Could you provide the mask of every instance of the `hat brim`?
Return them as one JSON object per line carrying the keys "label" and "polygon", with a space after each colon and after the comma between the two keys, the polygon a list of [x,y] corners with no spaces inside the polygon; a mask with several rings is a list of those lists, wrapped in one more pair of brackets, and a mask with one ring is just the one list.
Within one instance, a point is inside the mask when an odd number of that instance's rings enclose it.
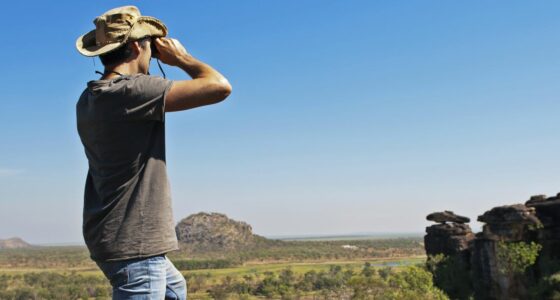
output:
{"label": "hat brim", "polygon": [[81,54],[88,57],[92,57],[108,53],[115,50],[129,41],[137,40],[147,36],[159,37],[163,37],[167,36],[168,31],[163,22],[155,18],[147,16],[140,16],[137,20],[123,40],[118,42],[101,45],[96,45],[95,30],[93,30],[79,37],[76,42],[76,48]]}

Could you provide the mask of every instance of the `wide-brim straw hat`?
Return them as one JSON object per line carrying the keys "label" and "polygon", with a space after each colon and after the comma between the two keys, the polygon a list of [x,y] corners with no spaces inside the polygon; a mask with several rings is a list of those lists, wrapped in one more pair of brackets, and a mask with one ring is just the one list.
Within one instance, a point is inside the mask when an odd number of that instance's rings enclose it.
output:
{"label": "wide-brim straw hat", "polygon": [[148,36],[155,37],[165,37],[168,32],[167,27],[159,20],[153,17],[145,16],[141,16],[139,9],[134,6],[125,6],[112,9],[106,12],[102,15],[94,19],[95,29],[79,37],[76,42],[76,48],[81,54],[89,57],[101,55],[115,50],[129,41],[134,41]]}

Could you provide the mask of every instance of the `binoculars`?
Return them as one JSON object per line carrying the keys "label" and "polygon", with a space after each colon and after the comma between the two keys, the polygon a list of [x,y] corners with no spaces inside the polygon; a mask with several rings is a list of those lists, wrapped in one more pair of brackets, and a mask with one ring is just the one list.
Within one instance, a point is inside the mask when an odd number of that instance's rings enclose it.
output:
{"label": "binoculars", "polygon": [[156,55],[158,54],[157,47],[155,45],[155,37],[154,39],[152,36],[150,45],[151,49],[151,57],[156,58],[157,58]]}

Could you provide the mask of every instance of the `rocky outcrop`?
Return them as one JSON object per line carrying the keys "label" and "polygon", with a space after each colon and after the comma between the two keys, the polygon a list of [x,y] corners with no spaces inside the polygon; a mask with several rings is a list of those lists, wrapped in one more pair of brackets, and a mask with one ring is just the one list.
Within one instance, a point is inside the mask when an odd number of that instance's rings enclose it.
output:
{"label": "rocky outcrop", "polygon": [[[551,259],[555,259],[560,263],[560,196],[548,198],[541,195],[532,197],[527,203],[501,206],[493,208],[478,217],[478,221],[484,223],[482,232],[473,235],[468,225],[453,221],[463,220],[453,213],[447,211],[429,214],[428,219],[440,223],[426,228],[425,245],[426,252],[430,257],[439,254],[454,258],[454,262],[461,269],[454,269],[454,273],[461,272],[469,277],[472,291],[468,293],[454,294],[456,290],[448,281],[439,286],[448,292],[455,299],[466,299],[472,295],[476,299],[529,299],[529,288],[536,283],[535,274],[542,273],[547,264]],[[504,259],[504,251],[509,251],[508,245],[531,245],[536,242],[542,250],[538,259],[538,263],[522,271],[507,271],[511,266]],[[436,286],[442,282],[435,279]]]}
{"label": "rocky outcrop", "polygon": [[[534,196],[526,202],[526,206],[535,210],[536,217],[540,220],[542,226],[542,230],[539,230],[539,240],[556,240],[560,241],[560,194],[553,197],[547,198],[544,195]],[[560,255],[559,251],[558,255]]]}
{"label": "rocky outcrop", "polygon": [[453,255],[460,253],[469,248],[470,243],[474,237],[471,229],[467,223],[471,220],[463,216],[457,215],[451,211],[445,211],[443,212],[435,212],[428,215],[427,220],[439,223],[426,228],[426,235],[424,239],[426,251],[428,255],[435,255],[440,254],[449,255]]}
{"label": "rocky outcrop", "polygon": [[550,272],[551,266],[560,265],[560,194],[555,195],[557,196],[547,198],[547,197],[543,195],[533,196],[527,201],[525,205],[534,209],[535,209],[536,217],[540,220],[542,225],[537,232],[537,239],[542,247],[538,262],[539,268],[537,269],[538,275]]}
{"label": "rocky outcrop", "polygon": [[426,228],[426,235],[424,238],[424,242],[427,255],[434,255],[441,254],[448,255],[452,255],[463,252],[463,251],[468,249],[470,242],[475,238],[469,226],[470,225],[458,223],[444,223],[442,224],[436,224]]}
{"label": "rocky outcrop", "polygon": [[477,299],[527,299],[527,291],[525,278],[519,275],[511,274],[501,271],[505,266],[501,266],[498,257],[498,243],[505,243],[528,242],[532,241],[534,237],[535,229],[539,227],[541,223],[536,216],[535,209],[521,204],[495,207],[478,217],[478,221],[484,222],[483,231],[477,234],[471,250],[471,263],[473,274],[473,285]]}
{"label": "rocky outcrop", "polygon": [[187,217],[180,221],[176,226],[176,232],[179,242],[198,249],[219,250],[238,249],[252,245],[256,239],[263,238],[253,234],[251,226],[247,223],[233,220],[223,214],[217,213],[209,213],[201,212]]}
{"label": "rocky outcrop", "polygon": [[32,245],[31,245],[20,238],[16,237],[13,238],[1,240],[0,238],[0,249],[8,249],[27,248],[32,247]]}
{"label": "rocky outcrop", "polygon": [[488,238],[495,238],[502,241],[522,241],[526,239],[527,231],[534,228],[538,227],[541,223],[536,216],[535,209],[521,204],[517,204],[513,205],[509,205],[496,207],[486,212],[482,215],[478,217],[478,221],[486,224],[483,227],[483,235]]}
{"label": "rocky outcrop", "polygon": [[[467,294],[471,289],[472,284],[468,275],[470,271],[470,249],[474,236],[470,227],[467,223],[471,220],[469,218],[457,215],[450,211],[436,212],[427,216],[427,220],[439,223],[426,228],[426,234],[424,238],[425,249],[428,256],[428,265],[439,265],[440,270],[433,269],[434,275],[434,283],[438,286],[446,288],[446,291],[452,299],[461,298],[463,294]],[[441,272],[441,269],[450,269],[451,266],[457,270],[450,273],[456,280],[450,280],[450,275],[445,272]],[[445,255],[445,261],[437,256],[441,254]],[[465,292],[465,285],[467,291]]]}

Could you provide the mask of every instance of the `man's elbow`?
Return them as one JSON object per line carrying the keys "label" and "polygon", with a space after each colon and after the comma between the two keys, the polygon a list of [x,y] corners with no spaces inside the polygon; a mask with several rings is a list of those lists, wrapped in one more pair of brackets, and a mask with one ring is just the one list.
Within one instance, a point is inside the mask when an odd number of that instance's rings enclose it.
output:
{"label": "man's elbow", "polygon": [[224,100],[230,95],[232,91],[232,87],[228,80],[227,79],[222,77],[216,82],[214,87],[215,95],[216,102],[220,102]]}

